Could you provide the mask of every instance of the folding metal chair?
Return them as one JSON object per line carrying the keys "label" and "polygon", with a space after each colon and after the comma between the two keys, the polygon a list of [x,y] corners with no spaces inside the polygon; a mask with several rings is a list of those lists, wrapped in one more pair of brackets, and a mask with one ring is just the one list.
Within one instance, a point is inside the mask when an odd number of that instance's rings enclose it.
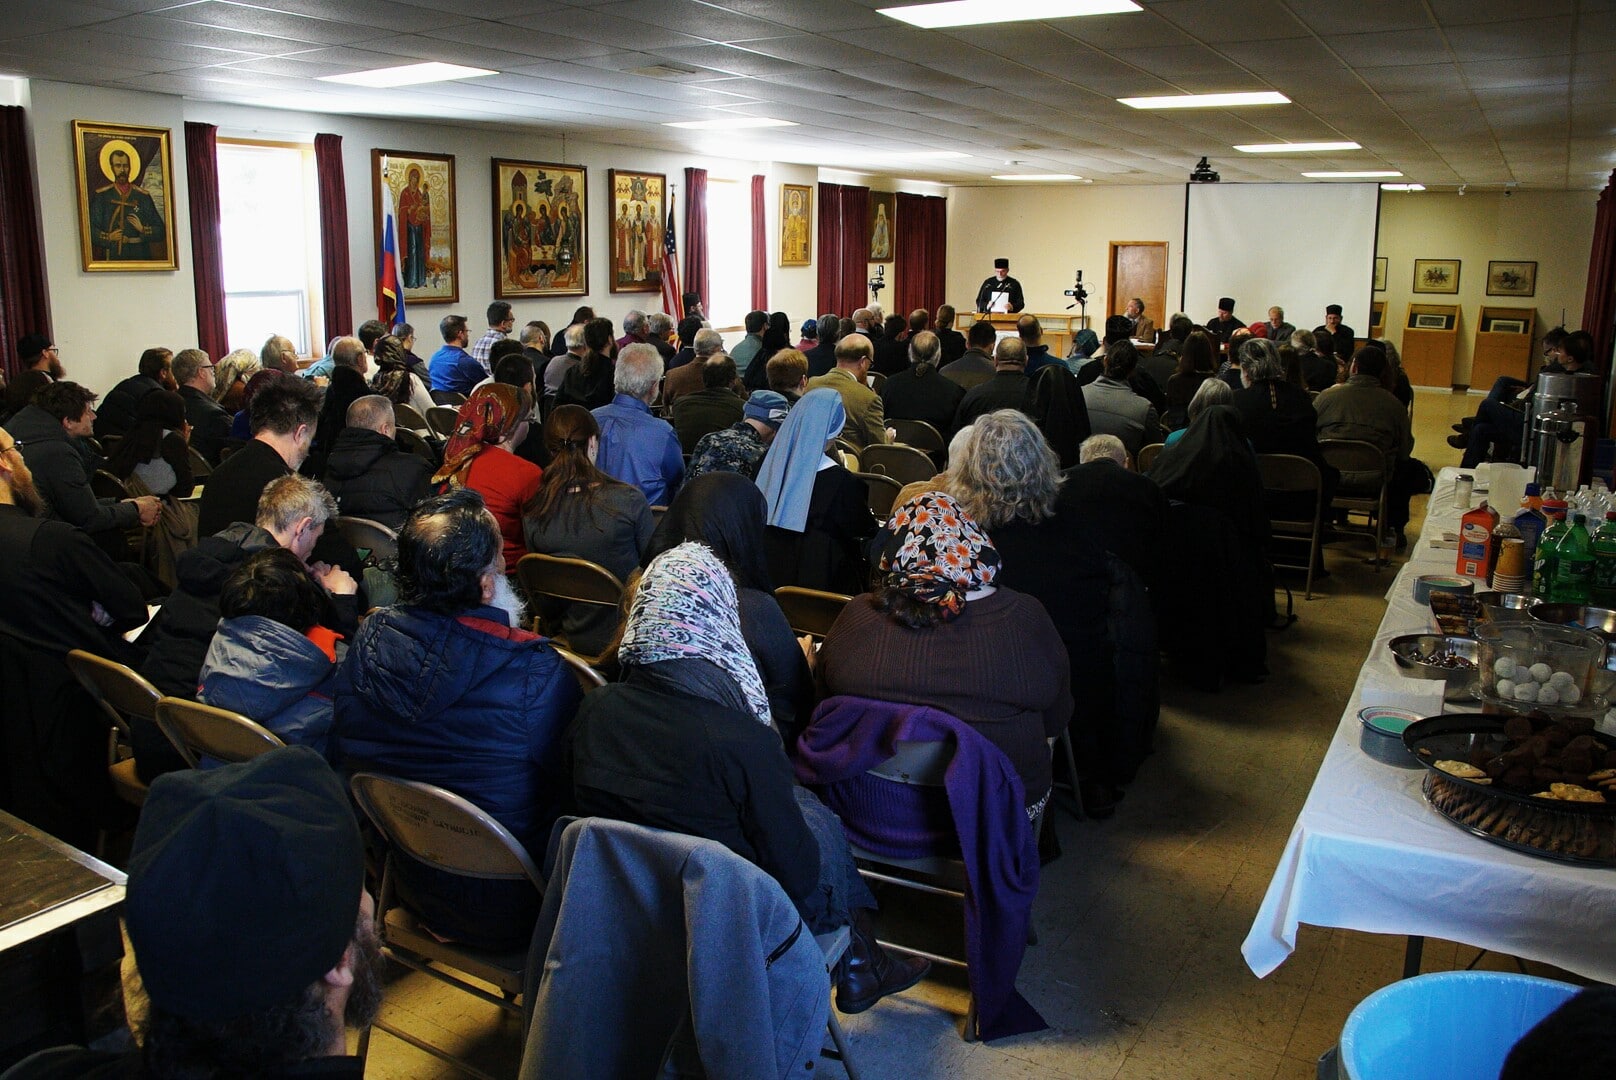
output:
{"label": "folding metal chair", "polygon": [[351,516],[337,516],[332,523],[337,531],[363,557],[365,553],[378,559],[396,557],[398,538],[396,531],[378,522],[366,518]]}
{"label": "folding metal chair", "polygon": [[1343,473],[1373,474],[1378,482],[1372,494],[1366,489],[1344,493],[1345,482],[1339,486],[1330,503],[1330,510],[1364,514],[1375,553],[1372,561],[1376,573],[1385,562],[1385,549],[1382,542],[1384,532],[1389,481],[1392,468],[1390,457],[1373,444],[1360,440],[1321,440],[1319,445],[1325,461]]}
{"label": "folding metal chair", "polygon": [[[617,577],[600,565],[583,559],[535,553],[529,553],[517,563],[517,576],[531,603],[545,597],[568,603],[581,603],[618,609],[621,605],[624,585]],[[580,658],[588,665],[596,665],[604,658],[604,654],[593,656],[579,653]],[[551,637],[565,646],[570,644],[563,634],[548,633]]]}
{"label": "folding metal chair", "polygon": [[582,691],[586,693],[606,684],[607,680],[604,674],[575,653],[552,642],[551,646],[564,663],[571,669]]}
{"label": "folding metal chair", "polygon": [[287,745],[280,738],[256,722],[238,713],[179,698],[165,697],[156,702],[155,718],[158,726],[191,768],[198,768],[203,758],[225,763],[248,761],[262,753]]}
{"label": "folding metal chair", "polygon": [[854,472],[855,476],[866,483],[868,490],[868,506],[879,522],[885,522],[890,516],[896,497],[903,487],[897,480],[883,474],[860,472]]}
{"label": "folding metal chair", "polygon": [[932,425],[924,421],[893,418],[887,418],[887,425],[895,431],[898,443],[910,446],[930,455],[938,455],[933,460],[940,460],[946,455],[947,444],[942,434]]}
{"label": "folding metal chair", "polygon": [[432,433],[440,439],[447,440],[452,434],[458,422],[458,407],[446,405],[436,405],[427,411],[425,419]]}
{"label": "folding metal chair", "polygon": [[150,682],[128,667],[83,650],[73,650],[64,658],[68,670],[106,714],[111,725],[108,735],[108,774],[115,793],[124,802],[136,807],[143,806],[149,787],[137,774],[130,741],[132,718],[155,722],[156,706],[162,695]]}
{"label": "folding metal chair", "polygon": [[842,594],[791,586],[783,586],[776,589],[774,595],[794,633],[811,635],[816,641],[822,640],[852,597]]}
{"label": "folding metal chair", "polygon": [[892,444],[876,444],[865,447],[859,454],[863,472],[883,474],[891,477],[901,485],[929,480],[937,474],[938,470],[934,461],[926,454],[911,446]]}
{"label": "folding metal chair", "polygon": [[1143,473],[1147,472],[1165,447],[1164,443],[1152,443],[1141,447],[1136,457],[1136,467],[1138,472]]}
{"label": "folding metal chair", "polygon": [[1305,598],[1310,600],[1315,566],[1319,559],[1323,505],[1322,477],[1318,466],[1310,459],[1288,454],[1258,454],[1257,459],[1265,492],[1272,494],[1313,494],[1314,509],[1311,520],[1271,520],[1271,530],[1276,537],[1292,539],[1307,544],[1306,565],[1274,561],[1275,567],[1305,571]]}

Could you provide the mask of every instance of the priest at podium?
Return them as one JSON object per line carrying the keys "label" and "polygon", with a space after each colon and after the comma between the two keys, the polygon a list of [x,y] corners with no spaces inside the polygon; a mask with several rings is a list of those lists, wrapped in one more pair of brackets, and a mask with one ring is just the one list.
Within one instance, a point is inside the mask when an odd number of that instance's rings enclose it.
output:
{"label": "priest at podium", "polygon": [[979,313],[996,312],[1018,313],[1025,307],[1021,284],[1014,278],[1008,275],[1008,258],[996,258],[994,262],[995,275],[983,281],[976,298],[976,309]]}

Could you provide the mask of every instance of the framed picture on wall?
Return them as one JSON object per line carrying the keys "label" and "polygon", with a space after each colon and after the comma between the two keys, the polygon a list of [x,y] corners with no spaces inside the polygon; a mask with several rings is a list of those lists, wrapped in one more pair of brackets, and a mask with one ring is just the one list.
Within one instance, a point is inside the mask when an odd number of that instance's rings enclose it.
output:
{"label": "framed picture on wall", "polygon": [[1459,287],[1461,260],[1415,259],[1412,291],[1416,293],[1437,294],[1458,294]]}
{"label": "framed picture on wall", "polygon": [[1487,275],[1486,294],[1490,296],[1509,296],[1530,297],[1535,294],[1536,261],[1489,261]]}
{"label": "framed picture on wall", "polygon": [[893,262],[894,258],[894,227],[896,207],[896,197],[894,193],[871,190],[868,198],[869,208],[870,262],[877,263]]}
{"label": "framed picture on wall", "polygon": [[1387,290],[1388,257],[1376,257],[1374,261],[1373,282],[1373,291],[1382,292]]}
{"label": "framed picture on wall", "polygon": [[1451,316],[1435,313],[1416,313],[1413,318],[1411,324],[1411,328],[1424,329],[1445,330],[1450,328],[1449,320]]}
{"label": "framed picture on wall", "polygon": [[[583,166],[498,159],[492,160],[495,297],[504,299],[585,294],[588,290],[586,225],[587,221],[586,170]],[[619,291],[614,277],[612,290]]]}
{"label": "framed picture on wall", "polygon": [[809,185],[782,184],[780,199],[780,235],[779,266],[806,266],[811,264],[812,240],[812,209],[813,191]]}
{"label": "framed picture on wall", "polygon": [[382,184],[387,184],[393,202],[396,225],[400,275],[407,305],[451,303],[459,300],[455,175],[455,158],[451,155],[394,150],[372,149],[373,207],[376,237],[382,236],[381,207]]}
{"label": "framed picture on wall", "polygon": [[74,120],[72,130],[77,182],[82,268],[86,271],[170,271],[178,268],[174,239],[173,172],[170,151],[170,130]]}
{"label": "framed picture on wall", "polygon": [[608,186],[611,193],[612,238],[609,263],[609,285],[612,292],[660,292],[662,283],[661,264],[667,211],[665,175],[614,170],[608,170]]}
{"label": "framed picture on wall", "polygon": [[1521,334],[1526,332],[1526,319],[1510,319],[1492,318],[1485,328],[1487,332]]}

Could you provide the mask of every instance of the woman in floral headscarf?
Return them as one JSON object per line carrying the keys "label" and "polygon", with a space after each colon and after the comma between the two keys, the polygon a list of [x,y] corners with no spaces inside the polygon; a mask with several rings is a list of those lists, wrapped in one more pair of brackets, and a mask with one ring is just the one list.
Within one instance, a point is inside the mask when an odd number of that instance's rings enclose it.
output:
{"label": "woman in floral headscarf", "polygon": [[1024,783],[1029,813],[1042,805],[1052,785],[1048,742],[1062,731],[1073,713],[1068,661],[1060,636],[1041,603],[1028,595],[995,585],[1001,559],[990,539],[948,494],[928,491],[897,507],[885,527],[889,537],[878,563],[883,585],[848,604],[826,637],[818,659],[818,677],[826,693],[934,707],[970,725],[1003,750]]}
{"label": "woman in floral headscarf", "polygon": [[459,408],[456,426],[445,448],[443,464],[432,477],[433,483],[448,487],[465,487],[479,492],[500,526],[507,572],[514,572],[517,561],[526,553],[523,532],[523,508],[538,491],[544,473],[537,466],[515,455],[511,450],[526,438],[531,402],[524,391],[506,384],[490,383],[477,390]]}

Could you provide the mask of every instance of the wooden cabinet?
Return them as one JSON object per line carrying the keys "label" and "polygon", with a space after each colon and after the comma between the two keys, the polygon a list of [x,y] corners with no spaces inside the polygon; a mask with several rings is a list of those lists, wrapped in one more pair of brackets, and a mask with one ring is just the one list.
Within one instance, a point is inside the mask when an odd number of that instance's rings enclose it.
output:
{"label": "wooden cabinet", "polygon": [[1411,383],[1416,386],[1451,388],[1454,383],[1454,370],[1461,310],[1458,305],[1411,303],[1408,307],[1404,325],[1401,355],[1404,371]]}
{"label": "wooden cabinet", "polygon": [[1483,306],[1479,312],[1472,354],[1472,368],[1469,386],[1478,389],[1490,389],[1499,376],[1506,375],[1526,381],[1531,360],[1535,329],[1536,309],[1530,308]]}

